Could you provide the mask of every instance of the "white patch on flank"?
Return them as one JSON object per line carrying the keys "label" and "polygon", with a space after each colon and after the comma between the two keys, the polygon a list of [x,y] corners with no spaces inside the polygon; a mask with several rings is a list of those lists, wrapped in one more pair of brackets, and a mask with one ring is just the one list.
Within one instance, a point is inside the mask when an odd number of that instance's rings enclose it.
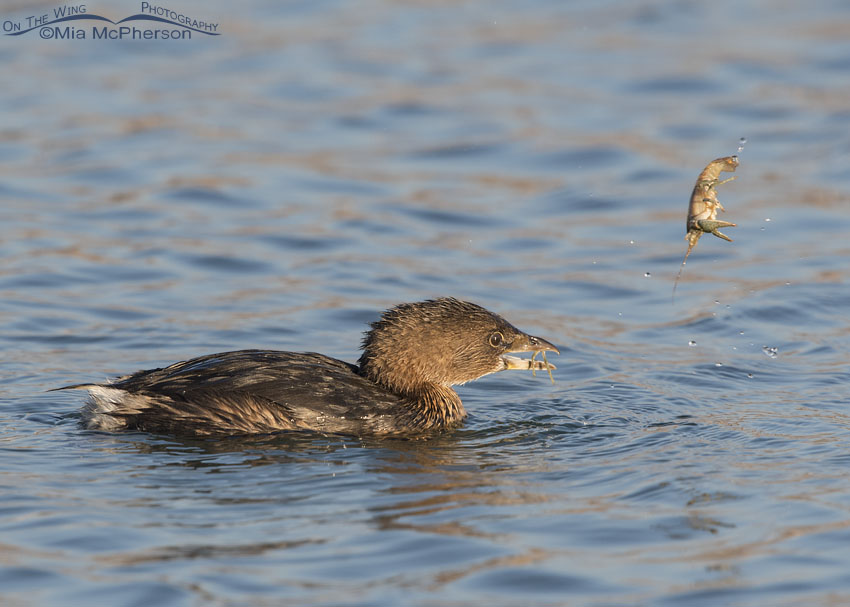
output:
{"label": "white patch on flank", "polygon": [[81,411],[83,423],[88,430],[115,431],[126,428],[126,422],[120,417],[114,417],[115,412],[122,415],[137,413],[146,407],[144,397],[135,396],[123,390],[102,386],[95,386],[88,387],[89,393],[88,402],[84,405]]}

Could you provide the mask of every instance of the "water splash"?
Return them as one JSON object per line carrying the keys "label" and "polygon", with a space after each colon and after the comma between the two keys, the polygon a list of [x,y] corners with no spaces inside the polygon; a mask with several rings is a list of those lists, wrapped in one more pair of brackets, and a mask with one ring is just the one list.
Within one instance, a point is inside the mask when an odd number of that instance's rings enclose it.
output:
{"label": "water splash", "polygon": [[770,358],[776,358],[778,354],[778,348],[776,347],[763,346],[762,350],[766,356],[767,355]]}

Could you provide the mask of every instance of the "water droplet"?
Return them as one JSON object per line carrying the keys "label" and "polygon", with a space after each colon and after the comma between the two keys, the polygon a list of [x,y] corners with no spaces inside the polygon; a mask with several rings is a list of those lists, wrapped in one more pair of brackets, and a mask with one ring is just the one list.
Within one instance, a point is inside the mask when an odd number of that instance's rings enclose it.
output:
{"label": "water droplet", "polygon": [[747,376],[748,378],[752,378],[754,377],[752,373],[748,373]]}
{"label": "water droplet", "polygon": [[697,342],[694,340],[689,340],[688,345],[691,347],[693,347],[697,345]]}
{"label": "water droplet", "polygon": [[778,354],[778,348],[776,347],[763,346],[762,350],[765,354],[766,355],[771,358],[776,358]]}
{"label": "water droplet", "polygon": [[766,222],[770,222],[771,220],[772,219],[768,217],[767,219],[766,217],[764,221]]}
{"label": "water droplet", "polygon": [[645,272],[644,276],[648,278],[649,277],[651,277],[651,273],[649,272]]}
{"label": "water droplet", "polygon": [[715,364],[716,367],[722,367],[723,365],[723,363],[717,362]]}
{"label": "water droplet", "polygon": [[739,140],[737,149],[739,154],[743,150],[745,145],[747,142],[747,138],[742,136]]}
{"label": "water droplet", "polygon": [[634,240],[630,240],[629,244],[630,243],[631,244],[635,244],[635,241]]}
{"label": "water droplet", "polygon": [[746,333],[743,331],[741,331],[740,330],[739,335],[743,335]]}

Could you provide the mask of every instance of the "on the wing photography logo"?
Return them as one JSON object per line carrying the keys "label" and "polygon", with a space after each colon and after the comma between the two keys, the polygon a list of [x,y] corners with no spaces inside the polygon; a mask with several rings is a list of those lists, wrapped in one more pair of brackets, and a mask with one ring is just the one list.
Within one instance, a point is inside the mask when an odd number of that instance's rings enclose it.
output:
{"label": "on the wing photography logo", "polygon": [[17,20],[4,19],[2,23],[2,33],[8,36],[22,36],[37,30],[39,38],[61,40],[191,40],[193,34],[216,36],[220,35],[218,23],[201,20],[177,10],[147,2],[141,2],[140,12],[116,21],[106,17],[88,12],[85,4],[64,5],[53,8],[51,12],[28,16]]}

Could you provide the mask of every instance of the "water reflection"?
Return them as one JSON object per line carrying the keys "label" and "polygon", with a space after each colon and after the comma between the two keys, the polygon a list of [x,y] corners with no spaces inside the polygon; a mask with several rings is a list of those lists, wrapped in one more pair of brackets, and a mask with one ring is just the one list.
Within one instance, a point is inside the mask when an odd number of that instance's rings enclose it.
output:
{"label": "water reflection", "polygon": [[321,544],[325,540],[293,540],[286,541],[259,543],[253,543],[242,545],[228,543],[224,544],[197,544],[169,546],[161,546],[148,550],[125,553],[113,553],[97,559],[101,565],[111,567],[129,567],[151,563],[166,563],[170,561],[185,561],[215,559],[236,559],[259,556],[283,550],[291,550],[310,544]]}

